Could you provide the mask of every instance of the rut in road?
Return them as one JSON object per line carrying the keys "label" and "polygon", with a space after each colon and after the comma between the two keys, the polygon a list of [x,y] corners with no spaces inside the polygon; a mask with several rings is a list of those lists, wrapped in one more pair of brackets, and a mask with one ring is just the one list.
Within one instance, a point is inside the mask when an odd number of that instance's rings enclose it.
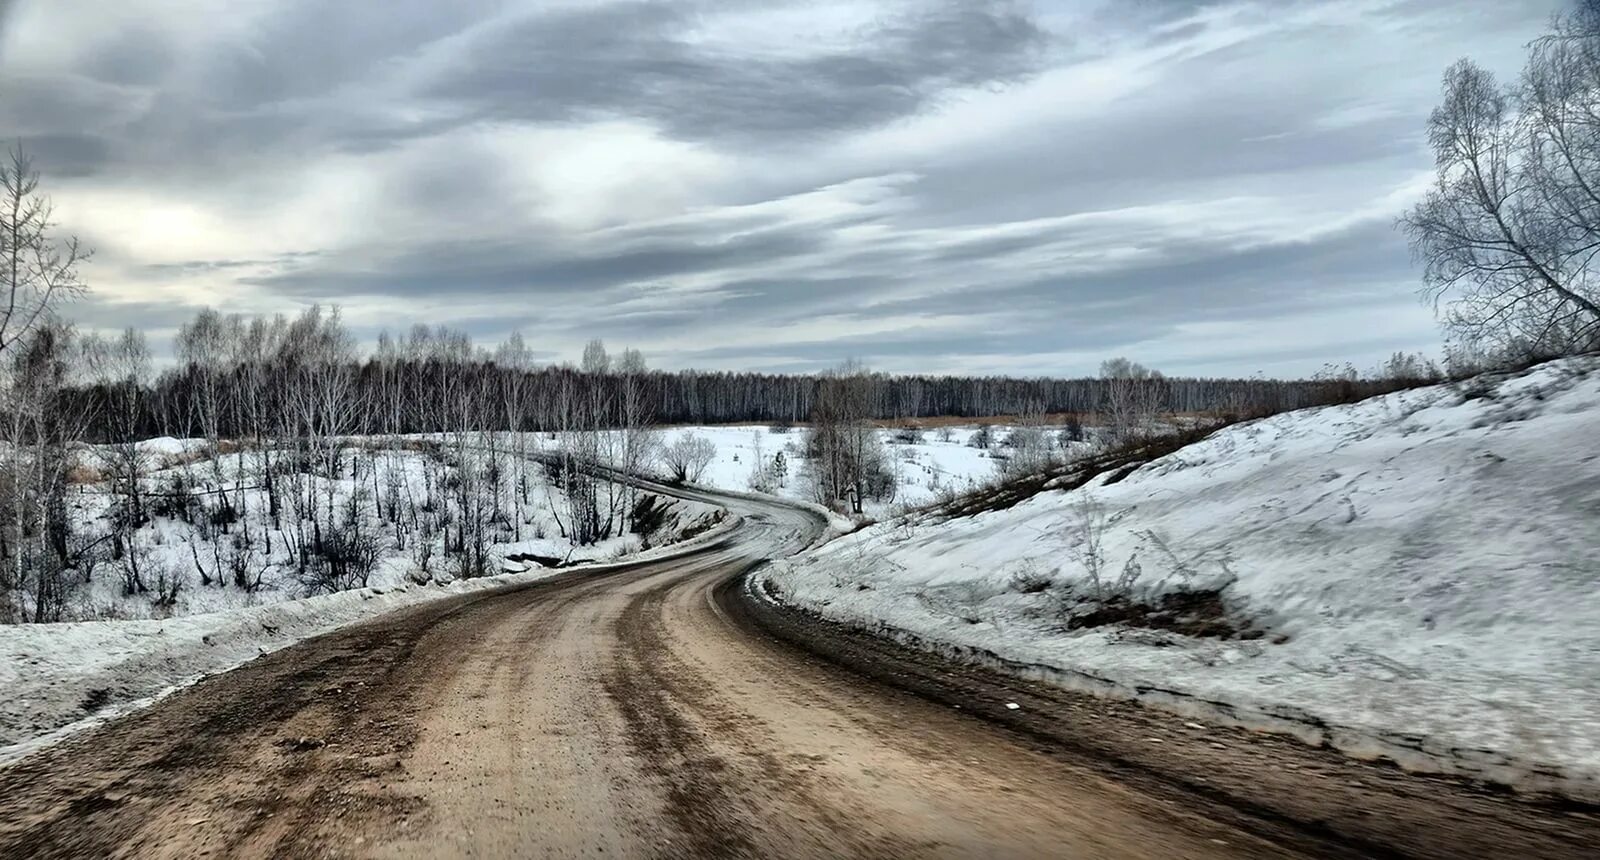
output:
{"label": "rut in road", "polygon": [[730,584],[761,560],[803,547],[815,524],[782,506],[727,499],[747,517],[732,539],[694,554],[599,576],[569,573],[532,585],[421,605],[276,652],[0,771],[0,856],[235,856],[1116,857],[1457,856],[1495,852],[1537,857],[1585,856],[1600,830],[1591,811],[1551,809],[1451,781],[1423,779],[1340,759],[1332,753],[1220,729],[1191,743],[1175,718],[946,665],[849,631],[744,601]]}

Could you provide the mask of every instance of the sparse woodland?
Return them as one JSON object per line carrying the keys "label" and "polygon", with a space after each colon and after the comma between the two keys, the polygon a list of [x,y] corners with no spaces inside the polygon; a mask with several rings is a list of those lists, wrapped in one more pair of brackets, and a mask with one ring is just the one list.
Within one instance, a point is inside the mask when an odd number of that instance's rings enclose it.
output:
{"label": "sparse woodland", "polygon": [[[108,340],[55,325],[39,325],[10,362],[4,524],[0,554],[6,564],[7,621],[50,621],[67,615],[70,592],[100,576],[114,578],[124,593],[170,608],[184,587],[255,591],[291,580],[309,595],[365,586],[382,563],[403,563],[413,581],[482,575],[500,569],[491,547],[556,536],[572,547],[594,546],[629,535],[647,545],[669,518],[658,497],[592,475],[589,465],[644,472],[655,455],[637,354],[627,353],[613,367],[596,343],[589,368],[543,399],[530,398],[527,349],[514,337],[489,358],[476,355],[464,335],[420,329],[402,343],[384,339],[370,361],[357,363],[354,341],[338,315],[313,307],[293,320],[242,320],[204,311],[178,334],[180,368],[158,384],[145,340],[134,330]],[[140,441],[152,414],[160,421],[156,442]],[[163,400],[163,392],[182,388],[185,397]],[[607,385],[578,385],[583,378],[605,378]]]}

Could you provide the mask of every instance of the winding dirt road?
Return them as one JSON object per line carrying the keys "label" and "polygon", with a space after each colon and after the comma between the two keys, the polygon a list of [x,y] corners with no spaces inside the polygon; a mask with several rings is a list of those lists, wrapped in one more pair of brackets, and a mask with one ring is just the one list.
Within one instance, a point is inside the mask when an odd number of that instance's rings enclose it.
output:
{"label": "winding dirt road", "polygon": [[600,575],[569,573],[540,583],[414,607],[268,655],[0,771],[0,855],[8,857],[193,856],[764,857],[1579,857],[1600,843],[1600,818],[1592,811],[1514,798],[1452,781],[1413,777],[1281,740],[1221,729],[939,663],[862,635],[748,602],[738,588],[740,573],[807,544],[818,525],[803,512],[754,502],[728,501],[746,520],[727,540],[690,556]]}

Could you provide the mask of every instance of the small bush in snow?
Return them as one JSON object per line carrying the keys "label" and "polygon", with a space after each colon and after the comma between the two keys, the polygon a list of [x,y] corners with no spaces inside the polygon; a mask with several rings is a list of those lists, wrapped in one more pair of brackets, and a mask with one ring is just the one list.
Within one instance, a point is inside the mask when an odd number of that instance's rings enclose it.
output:
{"label": "small bush in snow", "polygon": [[1041,571],[1033,563],[1027,563],[1010,578],[1010,590],[1024,594],[1036,594],[1041,593],[1049,589],[1053,583],[1053,577]]}
{"label": "small bush in snow", "polygon": [[329,593],[365,587],[381,556],[381,545],[376,535],[348,526],[332,526],[325,530],[319,548],[311,548],[299,579],[309,594]]}
{"label": "small bush in snow", "polygon": [[912,424],[896,429],[891,438],[895,443],[903,445],[918,445],[924,441],[922,429],[916,425]]}
{"label": "small bush in snow", "polygon": [[1002,480],[1042,473],[1057,463],[1057,459],[1043,428],[1034,425],[1016,427],[1009,435],[1006,444],[1009,451],[1005,456],[997,458],[996,468]]}
{"label": "small bush in snow", "polygon": [[1058,435],[1059,446],[1066,449],[1073,443],[1085,441],[1086,437],[1080,416],[1076,413],[1068,413],[1065,417],[1063,425]]}
{"label": "small bush in snow", "polygon": [[176,604],[178,595],[182,589],[186,577],[179,568],[168,564],[156,565],[153,587],[150,593],[151,604],[158,610],[164,613],[169,611]]}
{"label": "small bush in snow", "polygon": [[1083,569],[1085,577],[1096,597],[1102,599],[1111,596],[1107,590],[1104,573],[1107,564],[1103,546],[1108,520],[1103,507],[1085,492],[1072,506],[1068,528],[1070,537],[1066,554]]}

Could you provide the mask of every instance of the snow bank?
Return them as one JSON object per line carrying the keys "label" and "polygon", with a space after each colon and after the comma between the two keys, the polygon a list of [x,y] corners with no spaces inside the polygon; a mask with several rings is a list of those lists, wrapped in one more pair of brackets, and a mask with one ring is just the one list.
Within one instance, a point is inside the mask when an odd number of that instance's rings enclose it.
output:
{"label": "snow bank", "polygon": [[[1296,412],[1230,428],[1149,465],[1114,485],[1042,494],[1014,508],[949,522],[907,519],[874,526],[766,574],[783,598],[826,615],[1067,685],[1225,717],[1422,769],[1459,772],[1530,788],[1554,788],[1582,796],[1600,795],[1600,443],[1600,360],[1585,358],[1548,363],[1526,372],[1388,395],[1348,406]],[[1229,617],[1261,638],[1201,638],[1118,625],[1067,629],[1068,608],[1090,591],[1084,549],[1098,532],[1104,579],[1139,570],[1129,594],[1148,601],[1186,590],[1217,589]]]}

